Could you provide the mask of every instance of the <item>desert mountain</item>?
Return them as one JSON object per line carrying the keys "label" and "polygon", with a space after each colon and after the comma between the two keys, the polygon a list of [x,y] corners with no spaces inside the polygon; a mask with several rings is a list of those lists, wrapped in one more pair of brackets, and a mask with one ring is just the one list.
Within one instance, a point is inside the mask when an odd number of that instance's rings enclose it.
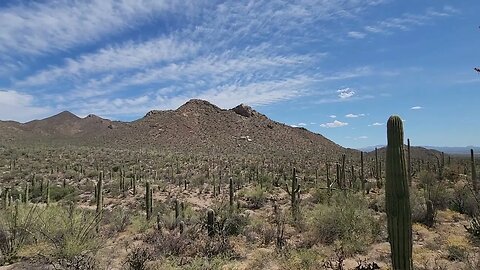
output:
{"label": "desert mountain", "polygon": [[143,118],[130,122],[113,121],[93,115],[81,118],[69,112],[65,112],[40,120],[35,120],[24,124],[10,121],[6,122],[0,122],[0,141],[7,143],[17,143],[26,144],[30,143],[61,144],[152,149],[179,152],[227,153],[270,154],[312,156],[323,158],[330,156],[335,157],[344,152],[354,152],[355,150],[346,149],[338,145],[319,134],[313,133],[303,128],[296,128],[270,120],[268,117],[243,104],[228,110],[222,109],[206,101],[193,99],[187,102],[175,110],[156,110],[148,112]]}

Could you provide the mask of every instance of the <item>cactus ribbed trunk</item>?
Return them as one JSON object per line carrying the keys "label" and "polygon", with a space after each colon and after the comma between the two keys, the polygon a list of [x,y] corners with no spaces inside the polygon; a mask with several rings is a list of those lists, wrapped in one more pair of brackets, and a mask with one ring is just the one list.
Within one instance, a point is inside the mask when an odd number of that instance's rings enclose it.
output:
{"label": "cactus ribbed trunk", "polygon": [[411,212],[410,207],[408,178],[403,149],[403,123],[399,116],[391,116],[388,121],[387,126],[387,137],[388,141],[386,159],[386,197],[387,223],[391,253],[392,265],[394,270],[408,270],[413,269],[412,252],[412,229]]}
{"label": "cactus ribbed trunk", "polygon": [[207,227],[208,235],[209,237],[213,237],[215,233],[214,228],[215,213],[214,210],[210,209],[208,209],[207,212]]}
{"label": "cactus ribbed trunk", "polygon": [[476,170],[475,163],[474,152],[472,148],[471,150],[471,161],[472,179],[472,186],[475,193],[478,193],[478,185],[476,175]]}
{"label": "cactus ribbed trunk", "polygon": [[233,213],[234,205],[234,191],[233,180],[230,176],[229,183],[229,199],[230,211],[232,211]]}
{"label": "cactus ribbed trunk", "polygon": [[25,200],[25,204],[28,204],[29,202],[29,186],[28,182],[26,182],[25,187],[24,194]]}
{"label": "cactus ribbed trunk", "polygon": [[151,191],[150,182],[146,182],[145,202],[146,206],[146,216],[147,220],[149,220],[151,219],[152,209],[152,200],[151,195],[152,195]]}
{"label": "cactus ribbed trunk", "polygon": [[364,166],[364,157],[363,152],[359,153],[362,155],[360,156],[361,162],[361,171],[360,173],[361,189],[363,193],[365,190],[365,183]]}
{"label": "cactus ribbed trunk", "polygon": [[97,183],[97,189],[96,187],[97,192],[96,197],[96,213],[98,220],[97,219],[96,231],[98,234],[100,227],[100,222],[102,218],[103,206],[103,171],[101,171],[99,175],[99,179]]}
{"label": "cactus ribbed trunk", "polygon": [[412,176],[411,169],[412,171],[411,162],[411,158],[410,143],[410,139],[407,139],[407,171],[409,186],[413,185],[412,184]]}
{"label": "cactus ribbed trunk", "polygon": [[47,208],[50,204],[50,180],[47,180],[46,193],[46,202]]}

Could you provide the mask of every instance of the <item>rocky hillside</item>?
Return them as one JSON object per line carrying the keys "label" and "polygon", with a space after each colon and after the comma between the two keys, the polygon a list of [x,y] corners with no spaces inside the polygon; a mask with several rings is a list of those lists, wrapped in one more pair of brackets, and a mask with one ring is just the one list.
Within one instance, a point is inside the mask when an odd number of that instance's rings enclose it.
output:
{"label": "rocky hillside", "polygon": [[190,153],[198,152],[216,154],[273,154],[286,156],[295,155],[310,157],[324,158],[328,156],[335,156],[344,152],[356,152],[355,150],[345,149],[319,134],[313,133],[303,128],[296,128],[273,121],[264,115],[243,104],[229,110],[222,109],[206,101],[200,100],[191,100],[175,110],[157,111],[150,111],[143,118],[130,122],[123,122],[107,120],[94,115],[81,118],[69,112],[64,112],[45,119],[32,121],[24,124],[15,122],[0,122],[0,140],[4,143],[15,143],[26,144],[33,143],[56,144],[66,144],[128,148],[138,148]]}

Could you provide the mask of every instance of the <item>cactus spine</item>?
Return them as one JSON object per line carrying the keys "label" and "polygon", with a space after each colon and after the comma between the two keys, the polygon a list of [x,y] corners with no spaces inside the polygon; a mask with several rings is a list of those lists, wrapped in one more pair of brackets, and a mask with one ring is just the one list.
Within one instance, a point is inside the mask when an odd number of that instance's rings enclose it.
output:
{"label": "cactus spine", "polygon": [[409,193],[408,178],[403,149],[403,123],[399,116],[391,116],[387,123],[387,139],[388,143],[387,147],[386,178],[386,197],[387,223],[391,252],[392,264],[394,270],[409,270],[413,269],[412,252],[412,226]]}

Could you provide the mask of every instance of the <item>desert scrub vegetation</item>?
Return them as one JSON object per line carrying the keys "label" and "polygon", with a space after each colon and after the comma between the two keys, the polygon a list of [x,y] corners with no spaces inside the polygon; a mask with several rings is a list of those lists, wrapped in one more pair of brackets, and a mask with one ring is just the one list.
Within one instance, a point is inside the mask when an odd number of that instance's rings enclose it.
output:
{"label": "desert scrub vegetation", "polygon": [[94,233],[95,225],[99,221],[95,213],[89,210],[79,209],[72,203],[68,205],[53,205],[46,207],[24,204],[17,200],[14,206],[10,206],[0,211],[0,234],[2,239],[0,259],[4,263],[10,263],[20,259],[21,250],[36,250],[50,264],[63,266],[77,264],[88,264],[94,265],[94,260],[96,253],[101,246],[100,238]]}
{"label": "desert scrub vegetation", "polygon": [[340,192],[333,194],[329,201],[329,204],[318,204],[310,211],[306,212],[305,216],[308,219],[309,229],[308,241],[313,241],[310,244],[320,243],[328,245],[332,245],[337,242],[341,244],[346,252],[350,255],[368,250],[371,244],[380,239],[383,234],[383,230],[380,218],[375,216],[373,211],[368,208],[368,204],[364,197],[360,194],[351,194]]}
{"label": "desert scrub vegetation", "polygon": [[[0,149],[0,253],[0,263],[4,265],[37,261],[48,267],[72,269],[371,269],[378,264],[382,270],[391,267],[387,219],[387,162],[384,149],[362,154],[357,152],[331,153],[326,157],[295,157],[240,155],[208,155],[162,152],[151,149],[132,150],[89,147],[41,147],[20,149],[7,147]],[[470,158],[461,157],[443,158],[439,152],[421,157],[411,156],[411,167],[407,179],[413,231],[413,249],[419,253],[411,257],[417,269],[475,269],[479,251],[478,194],[475,190]],[[98,185],[102,174],[102,185]]]}

